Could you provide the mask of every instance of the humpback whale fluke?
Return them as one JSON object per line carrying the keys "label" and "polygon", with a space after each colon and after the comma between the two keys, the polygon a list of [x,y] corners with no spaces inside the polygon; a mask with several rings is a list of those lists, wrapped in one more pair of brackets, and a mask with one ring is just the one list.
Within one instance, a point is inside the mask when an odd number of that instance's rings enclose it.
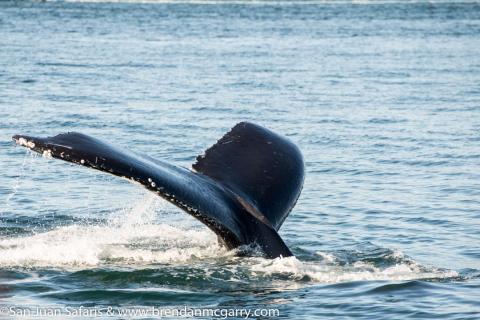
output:
{"label": "humpback whale fluke", "polygon": [[41,138],[19,135],[12,136],[16,143],[42,154],[102,171],[137,182],[195,217],[216,233],[227,248],[231,249],[244,245],[257,244],[268,258],[293,256],[291,252],[277,232],[299,197],[303,185],[304,175],[304,165],[302,156],[299,150],[292,142],[261,126],[246,122],[241,122],[236,125],[202,155],[197,157],[196,163],[192,165],[193,171],[110,145],[98,139],[79,133],[71,132],[57,135],[53,137]]}

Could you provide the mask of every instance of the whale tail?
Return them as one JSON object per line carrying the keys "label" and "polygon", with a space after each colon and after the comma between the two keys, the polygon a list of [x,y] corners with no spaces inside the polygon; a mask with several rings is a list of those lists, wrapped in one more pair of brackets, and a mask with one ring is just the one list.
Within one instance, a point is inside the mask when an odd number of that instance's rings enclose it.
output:
{"label": "whale tail", "polygon": [[294,144],[269,130],[254,124],[246,122],[241,122],[235,126],[215,144],[207,150],[204,155],[197,157],[197,162],[192,165],[194,170],[210,177],[239,195],[264,216],[277,231],[297,201],[302,188],[304,176],[303,160],[300,152]]}
{"label": "whale tail", "polygon": [[198,219],[214,231],[228,248],[235,248],[242,245],[257,244],[268,258],[293,255],[277,232],[299,197],[304,179],[304,166],[301,154],[297,147],[288,140],[263,127],[247,122],[241,122],[235,126],[202,155],[197,157],[197,161],[192,165],[193,171],[123,149],[118,148],[100,140],[83,134],[72,132],[46,138],[40,138],[21,135],[16,135],[12,138],[19,144],[39,153],[123,177],[139,183]]}

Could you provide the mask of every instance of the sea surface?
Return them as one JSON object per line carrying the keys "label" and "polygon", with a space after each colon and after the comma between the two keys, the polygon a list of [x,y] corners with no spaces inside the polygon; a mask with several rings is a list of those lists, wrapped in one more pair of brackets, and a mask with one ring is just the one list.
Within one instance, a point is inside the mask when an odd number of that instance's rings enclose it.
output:
{"label": "sea surface", "polygon": [[[10,312],[50,307],[99,309],[106,308],[276,308],[283,319],[480,319],[480,3],[378,2],[199,2],[117,3],[1,1],[0,8],[0,254],[0,318],[35,318]],[[11,136],[18,133],[45,136],[73,130],[188,168],[194,159],[239,121],[252,121],[286,136],[301,148],[306,163],[306,178],[302,195],[279,232],[297,257],[271,260],[257,256],[239,257],[218,245],[216,235],[185,213],[138,186],[112,176],[56,160],[42,158],[12,143]]]}

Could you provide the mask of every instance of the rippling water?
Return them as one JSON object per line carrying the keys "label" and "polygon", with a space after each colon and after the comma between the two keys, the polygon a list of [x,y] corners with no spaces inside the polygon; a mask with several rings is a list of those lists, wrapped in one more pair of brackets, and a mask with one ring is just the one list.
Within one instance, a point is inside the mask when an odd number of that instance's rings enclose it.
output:
{"label": "rippling water", "polygon": [[[480,4],[417,3],[403,4],[294,3],[290,2],[252,3],[118,3],[0,2],[0,222],[0,306],[171,306],[260,308],[276,307],[284,318],[419,318],[476,319],[480,315]],[[10,137],[14,134],[50,135],[75,130],[187,167],[226,131],[242,119],[259,123],[289,137],[303,152],[308,170],[303,193],[280,232],[297,257],[272,261],[257,257],[238,257],[219,246],[213,233],[174,207],[123,180],[58,161],[43,159],[14,146]]]}

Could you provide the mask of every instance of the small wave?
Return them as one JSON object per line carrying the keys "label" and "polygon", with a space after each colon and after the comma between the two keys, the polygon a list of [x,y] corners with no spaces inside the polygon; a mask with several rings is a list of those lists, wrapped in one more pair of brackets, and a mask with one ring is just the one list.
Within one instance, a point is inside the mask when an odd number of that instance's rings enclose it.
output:
{"label": "small wave", "polygon": [[412,261],[404,261],[388,267],[379,267],[367,262],[359,261],[351,265],[341,265],[321,264],[314,262],[303,262],[294,257],[278,258],[270,261],[266,261],[253,265],[251,269],[253,273],[260,276],[277,277],[285,277],[296,280],[308,281],[324,283],[334,283],[358,281],[379,281],[383,280],[394,281],[400,281],[422,279],[445,279],[458,277],[458,273],[455,271],[432,268],[426,268]]}

